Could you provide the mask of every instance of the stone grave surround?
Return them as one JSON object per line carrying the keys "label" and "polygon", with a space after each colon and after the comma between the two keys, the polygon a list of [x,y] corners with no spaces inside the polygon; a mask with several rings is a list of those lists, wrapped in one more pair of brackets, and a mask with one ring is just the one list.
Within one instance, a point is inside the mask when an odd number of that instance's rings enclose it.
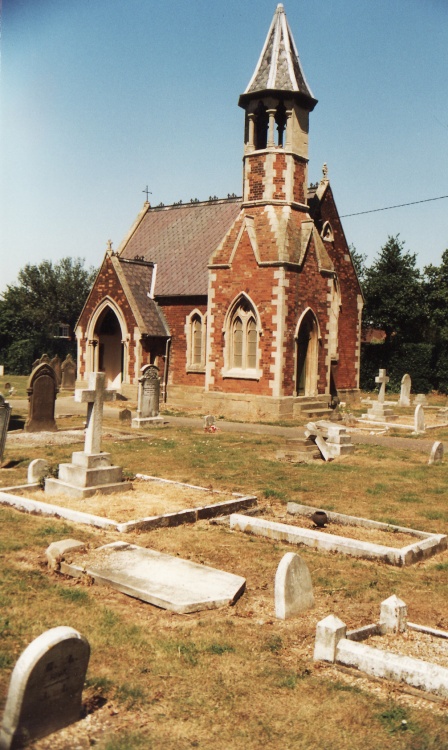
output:
{"label": "stone grave surround", "polygon": [[8,428],[12,409],[9,403],[4,398],[0,392],[0,468],[3,458],[4,450],[6,442]]}
{"label": "stone grave surround", "polygon": [[90,647],[88,641],[71,627],[59,626],[46,631],[33,641],[24,651],[19,658],[12,673],[0,734],[0,750],[8,750],[24,746],[33,740],[38,739],[69,725],[80,718],[82,693],[90,655]]}
{"label": "stone grave surround", "polygon": [[55,401],[59,390],[56,373],[50,363],[46,361],[39,361],[37,365],[33,370],[29,378],[27,390],[29,405],[28,417],[24,428],[26,432],[57,431],[57,427],[55,419]]}
{"label": "stone grave surround", "polygon": [[105,383],[105,373],[91,373],[89,377],[89,388],[75,391],[75,400],[87,404],[87,422],[84,451],[80,451],[72,453],[72,463],[60,464],[59,469],[58,479],[47,478],[45,482],[45,493],[54,494],[64,493],[76,497],[88,497],[98,492],[105,494],[119,491],[124,492],[132,487],[131,482],[122,482],[122,467],[112,465],[110,454],[101,452],[102,423],[104,402],[113,400],[115,396],[115,391],[106,390]]}

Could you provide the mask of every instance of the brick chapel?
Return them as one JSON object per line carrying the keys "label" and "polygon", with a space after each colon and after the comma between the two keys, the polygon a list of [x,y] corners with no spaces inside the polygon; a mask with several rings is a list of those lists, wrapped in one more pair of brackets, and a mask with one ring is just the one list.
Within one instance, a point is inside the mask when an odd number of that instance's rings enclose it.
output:
{"label": "brick chapel", "polygon": [[345,399],[359,387],[359,377],[362,295],[325,167],[320,183],[308,188],[308,147],[309,115],[317,103],[308,85],[282,4],[276,9],[258,64],[238,104],[245,111],[242,197],[152,208],[147,201],[117,251],[109,248],[77,324],[78,360],[78,385],[84,383],[91,371],[106,371],[108,386],[116,388],[126,397],[135,398],[142,366],[154,362],[159,368],[165,402],[176,408],[194,404],[207,413],[248,420],[294,416],[313,401],[327,405],[337,395]]}

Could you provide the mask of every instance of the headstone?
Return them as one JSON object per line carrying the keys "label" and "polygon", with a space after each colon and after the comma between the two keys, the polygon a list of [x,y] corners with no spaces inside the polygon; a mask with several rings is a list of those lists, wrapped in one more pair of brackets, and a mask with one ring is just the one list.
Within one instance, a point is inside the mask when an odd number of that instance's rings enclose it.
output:
{"label": "headstone", "polygon": [[27,477],[28,484],[34,484],[40,481],[40,480],[46,473],[48,471],[49,465],[47,461],[43,459],[35,459],[29,463]]}
{"label": "headstone", "polygon": [[65,359],[61,365],[61,388],[64,390],[75,390],[76,378],[76,364],[71,355],[72,354],[67,354]]}
{"label": "headstone", "polygon": [[213,415],[207,415],[205,416],[204,417],[204,430],[207,430],[215,425],[215,416]]}
{"label": "headstone", "polygon": [[26,432],[56,431],[57,427],[55,419],[55,403],[57,394],[59,389],[56,375],[54,370],[48,362],[41,362],[33,370],[30,376],[27,389],[29,405],[28,417],[24,428]]}
{"label": "headstone", "polygon": [[372,404],[371,408],[366,413],[362,415],[364,419],[371,421],[380,421],[380,422],[396,420],[396,415],[394,415],[393,410],[389,407],[385,407],[385,395],[386,385],[389,381],[385,369],[379,369],[379,375],[375,377],[375,382],[379,384],[378,400]]}
{"label": "headstone", "polygon": [[81,712],[82,691],[89,661],[90,649],[88,641],[78,632],[71,627],[61,626],[48,630],[33,641],[20,656],[12,673],[0,735],[0,750],[8,750],[20,747],[69,725],[79,720]]}
{"label": "headstone", "polygon": [[353,453],[355,449],[355,445],[351,441],[350,433],[347,432],[347,427],[324,420],[320,420],[316,424],[322,431],[324,438],[326,438],[326,446],[327,450],[333,458]]}
{"label": "headstone", "polygon": [[159,368],[154,365],[145,365],[142,369],[142,374],[139,380],[138,400],[137,417],[132,420],[132,426],[138,428],[148,424],[153,425],[164,421],[159,415],[160,385]]}
{"label": "headstone", "polygon": [[346,624],[335,615],[330,615],[316,624],[316,632],[314,653],[313,660],[322,660],[334,663],[336,655],[336,649],[339,641],[346,636]]}
{"label": "headstone", "polygon": [[425,428],[425,423],[424,410],[422,405],[418,404],[415,410],[414,417],[414,431],[417,433],[425,432],[426,426]]}
{"label": "headstone", "polygon": [[304,431],[305,437],[311,437],[315,443],[322,455],[325,461],[333,461],[333,456],[327,447],[327,444],[321,431],[315,423],[310,422],[306,426],[307,429]]}
{"label": "headstone", "polygon": [[428,402],[427,398],[425,394],[420,393],[415,396],[414,401],[414,405],[418,405],[427,406]]}
{"label": "headstone", "polygon": [[6,442],[7,434],[11,412],[12,410],[8,402],[4,398],[2,394],[0,394],[0,468],[2,461]]}
{"label": "headstone", "polygon": [[275,614],[278,619],[287,619],[308,610],[314,606],[314,600],[312,583],[310,574],[306,564],[296,553],[290,552],[285,554],[280,562],[276,572],[275,581]]}
{"label": "headstone", "polygon": [[443,459],[444,450],[443,443],[439,441],[435,441],[432,447],[429,458],[428,463],[430,465],[437,463],[442,463]]}
{"label": "headstone", "polygon": [[[68,562],[61,559],[59,569],[61,574],[77,577],[84,573],[94,580],[109,586],[128,595],[162,608],[182,614],[221,607],[234,603],[245,590],[245,581],[243,577],[154,550],[120,541],[111,543],[92,551],[77,553],[73,546],[75,540],[70,540]],[[62,545],[64,541],[52,544],[52,556],[58,555],[54,545]],[[60,558],[64,556],[64,551],[60,548]]]}
{"label": "headstone", "polygon": [[75,391],[75,401],[87,404],[87,413],[85,443],[84,450],[72,453],[72,463],[60,464],[58,478],[47,478],[45,482],[45,493],[50,494],[68,494],[74,497],[88,497],[96,493],[106,494],[119,491],[124,492],[132,487],[131,482],[122,482],[122,467],[112,465],[110,454],[101,452],[101,446],[103,411],[104,402],[113,400],[115,396],[115,391],[105,389],[105,373],[94,372],[89,375],[89,389],[80,389]]}
{"label": "headstone", "polygon": [[403,632],[407,630],[407,608],[405,603],[395,595],[392,595],[381,603],[380,616],[380,624],[384,633]]}
{"label": "headstone", "polygon": [[3,377],[4,375],[4,365],[0,365],[0,377]]}
{"label": "headstone", "polygon": [[56,355],[51,359],[50,363],[54,370],[55,371],[59,387],[61,383],[61,361],[58,355]]}
{"label": "headstone", "polygon": [[119,421],[124,424],[131,424],[132,417],[132,413],[130,409],[126,408],[119,410]]}
{"label": "headstone", "polygon": [[411,404],[410,400],[411,384],[411,379],[409,374],[405,374],[401,381],[401,386],[400,397],[398,403],[399,406],[404,407],[409,407]]}

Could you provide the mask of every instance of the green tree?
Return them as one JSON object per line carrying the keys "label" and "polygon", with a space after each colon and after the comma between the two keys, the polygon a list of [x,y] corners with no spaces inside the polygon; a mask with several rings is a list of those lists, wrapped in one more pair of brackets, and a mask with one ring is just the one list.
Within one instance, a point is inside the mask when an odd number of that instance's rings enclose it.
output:
{"label": "green tree", "polygon": [[424,267],[424,287],[430,324],[429,337],[431,341],[435,346],[434,371],[438,389],[444,392],[448,392],[448,248],[442,255],[440,266],[431,265]]}
{"label": "green tree", "polygon": [[382,329],[386,334],[386,346],[403,342],[417,343],[425,340],[428,330],[428,316],[422,276],[416,265],[416,255],[404,250],[404,242],[399,240],[399,235],[394,237],[390,236],[372,265],[364,271],[363,288],[365,297],[364,318],[364,326]]}
{"label": "green tree", "polygon": [[366,269],[366,265],[367,255],[357,251],[353,244],[349,246],[350,253],[360,284],[363,285],[367,268]]}
{"label": "green tree", "polygon": [[63,355],[74,350],[74,343],[58,340],[61,324],[68,325],[72,332],[95,277],[94,269],[85,269],[83,259],[64,258],[56,264],[46,260],[37,265],[26,264],[19,272],[17,283],[8,285],[0,300],[0,356],[10,373],[23,374],[29,372],[33,360],[45,352],[51,356],[57,353]]}

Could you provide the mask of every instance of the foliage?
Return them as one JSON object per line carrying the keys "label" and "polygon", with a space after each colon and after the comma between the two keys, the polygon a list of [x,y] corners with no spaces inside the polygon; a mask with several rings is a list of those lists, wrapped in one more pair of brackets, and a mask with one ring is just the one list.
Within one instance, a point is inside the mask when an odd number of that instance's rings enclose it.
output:
{"label": "foliage", "polygon": [[94,270],[84,268],[84,260],[79,258],[74,259],[67,257],[54,264],[50,261],[44,261],[37,265],[27,264],[19,271],[17,283],[8,285],[0,300],[0,356],[9,374],[25,374],[29,372],[33,361],[44,353],[64,357],[69,351],[75,355],[75,344],[65,339],[58,339],[60,324],[68,325],[72,333],[94,278]]}
{"label": "foliage", "polygon": [[355,269],[359,282],[363,285],[365,279],[366,269],[367,271],[366,265],[367,255],[357,251],[353,244],[349,246],[350,253]]}

